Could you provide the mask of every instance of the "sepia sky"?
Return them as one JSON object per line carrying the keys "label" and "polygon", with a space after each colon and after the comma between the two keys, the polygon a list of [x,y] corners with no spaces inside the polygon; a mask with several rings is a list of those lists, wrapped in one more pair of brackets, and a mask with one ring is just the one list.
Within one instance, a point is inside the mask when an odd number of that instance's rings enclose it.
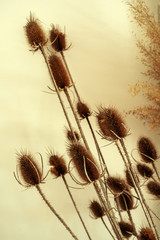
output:
{"label": "sepia sky", "polygon": [[[48,93],[48,86],[53,87],[42,56],[39,52],[32,52],[25,36],[24,27],[31,12],[39,19],[47,34],[53,24],[57,25],[66,32],[69,49],[65,54],[71,72],[75,83],[83,100],[88,103],[94,114],[99,105],[117,107],[122,113],[137,105],[146,103],[142,96],[133,98],[129,92],[129,86],[145,78],[141,73],[144,69],[137,57],[139,53],[136,45],[135,26],[131,24],[126,5],[120,0],[80,0],[26,0],[1,0],[0,7],[1,32],[0,49],[1,58],[0,71],[0,107],[1,111],[0,118],[0,144],[1,148],[0,155],[1,162],[0,173],[0,239],[9,240],[68,240],[72,239],[63,227],[47,208],[34,188],[26,190],[16,182],[12,174],[16,169],[16,152],[23,150],[33,153],[39,162],[40,159],[38,152],[42,154],[44,161],[44,173],[48,171],[47,152],[49,148],[67,157],[64,129],[67,124],[56,95]],[[48,198],[53,203],[55,208],[73,229],[79,238],[85,240],[86,236],[77,218],[61,179],[54,179],[49,175],[42,187]],[[73,193],[85,219],[93,239],[109,239],[108,234],[98,220],[93,220],[89,215],[88,206],[90,201],[96,197],[92,186],[87,186],[86,189],[72,189]],[[158,136],[133,117],[125,117],[131,134],[126,141],[129,153],[136,147],[136,141],[140,135],[150,136],[155,144],[160,140]],[[102,149],[112,173],[116,174],[123,170],[120,158],[113,144],[105,147],[107,143],[101,140],[97,134]],[[93,150],[93,154],[97,157],[87,126],[83,121],[82,126]],[[148,0],[152,11],[156,10],[157,1]],[[97,131],[96,122],[93,116],[91,121]],[[74,95],[71,87],[69,91],[74,102]],[[143,219],[140,215],[138,221],[143,225]],[[71,186],[76,186],[67,176]],[[153,206],[157,209],[158,203]],[[68,105],[65,106],[70,111]]]}

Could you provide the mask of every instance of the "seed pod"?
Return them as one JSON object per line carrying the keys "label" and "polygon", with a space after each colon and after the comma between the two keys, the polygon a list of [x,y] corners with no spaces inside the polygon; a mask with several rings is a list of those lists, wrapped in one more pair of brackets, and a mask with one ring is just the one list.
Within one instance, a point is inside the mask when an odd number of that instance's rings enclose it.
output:
{"label": "seed pod", "polygon": [[80,139],[80,138],[79,134],[75,131],[72,131],[74,132],[74,136],[73,134],[71,130],[66,129],[66,133],[67,139],[71,142],[79,141]]}
{"label": "seed pod", "polygon": [[156,238],[152,230],[153,229],[148,228],[150,227],[144,227],[146,228],[141,228],[140,232],[139,237],[140,240],[156,240]]}
{"label": "seed pod", "polygon": [[35,19],[32,15],[31,13],[30,16],[30,17],[25,27],[25,30],[28,41],[31,46],[31,47],[35,48],[39,46],[39,45],[43,45],[45,44],[47,40],[44,32],[38,21],[38,19]]}
{"label": "seed pod", "polygon": [[59,89],[64,89],[65,87],[69,87],[70,85],[70,79],[66,69],[61,59],[61,58],[54,54],[49,57],[49,62],[51,69],[52,72],[56,83]]}
{"label": "seed pod", "polygon": [[42,173],[39,168],[39,167],[35,161],[35,160],[32,155],[28,154],[26,154],[20,153],[22,154],[18,154],[18,158],[19,164],[18,163],[19,171],[19,172],[22,178],[22,180],[26,186],[27,187],[34,186],[41,183],[43,181],[42,177]]}
{"label": "seed pod", "polygon": [[53,168],[51,168],[51,173],[55,174],[57,177],[63,175],[65,175],[67,173],[67,169],[65,161],[62,156],[55,155],[51,155],[49,158],[49,163],[52,167],[53,165]]}
{"label": "seed pod", "polygon": [[95,218],[100,218],[104,216],[105,214],[104,215],[104,210],[100,204],[95,200],[94,200],[91,202],[89,207],[92,213]]}
{"label": "seed pod", "polygon": [[130,192],[128,191],[126,191],[122,193],[117,197],[117,199],[121,209],[124,211],[130,210],[134,208],[134,203],[133,198]]}
{"label": "seed pod", "polygon": [[154,172],[152,168],[151,168],[145,164],[138,163],[137,165],[137,169],[140,175],[145,178],[151,178]]}
{"label": "seed pod", "polygon": [[60,31],[61,30],[57,28],[53,25],[52,24],[52,29],[50,31],[50,39],[52,48],[56,51],[59,52],[66,50],[66,35]]}
{"label": "seed pod", "polygon": [[160,183],[153,181],[151,181],[147,183],[147,188],[150,194],[151,194],[155,196],[159,199],[160,199]]}
{"label": "seed pod", "polygon": [[111,177],[111,176],[107,178],[106,183],[109,188],[116,194],[118,193],[122,193],[124,190],[128,189],[128,187],[124,179],[123,179],[119,177]]}
{"label": "seed pod", "polygon": [[102,108],[98,110],[100,111],[99,112],[96,117],[97,117],[98,124],[101,132],[106,139],[109,140],[115,140],[121,138],[123,138],[127,136],[127,132],[124,121],[122,117],[118,112],[116,109],[112,108]]}
{"label": "seed pod", "polygon": [[92,155],[89,150],[87,150],[84,146],[79,143],[72,143],[68,145],[68,153],[76,168],[78,172],[81,177],[85,182],[89,183],[96,180],[100,177],[100,173],[99,172],[98,167]]}
{"label": "seed pod", "polygon": [[147,163],[151,163],[155,160],[157,159],[157,153],[156,149],[150,139],[145,137],[141,137],[138,142],[138,149],[139,153],[142,158],[143,161]]}
{"label": "seed pod", "polygon": [[77,105],[77,111],[79,115],[82,119],[87,118],[91,115],[91,113],[89,107],[88,108],[87,104],[80,102],[78,102]]}
{"label": "seed pod", "polygon": [[123,236],[128,239],[134,234],[134,227],[129,223],[124,221],[120,221],[122,222],[119,222],[119,226]]}

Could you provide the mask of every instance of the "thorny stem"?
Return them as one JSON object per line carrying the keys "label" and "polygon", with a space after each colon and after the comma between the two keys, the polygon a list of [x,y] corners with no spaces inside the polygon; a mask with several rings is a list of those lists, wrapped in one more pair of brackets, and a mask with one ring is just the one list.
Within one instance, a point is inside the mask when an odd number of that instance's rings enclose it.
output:
{"label": "thorny stem", "polygon": [[89,239],[92,240],[87,229],[85,224],[77,207],[76,203],[70,190],[65,177],[66,176],[62,175],[62,179],[63,179],[65,185],[71,199],[77,213],[84,228]]}
{"label": "thorny stem", "polygon": [[152,162],[153,169],[154,169],[158,179],[160,182],[160,176],[154,162]]}
{"label": "thorny stem", "polygon": [[115,240],[115,238],[110,230],[104,220],[102,216],[101,219],[104,225],[114,240]]}
{"label": "thorny stem", "polygon": [[35,186],[37,190],[41,196],[42,198],[45,202],[52,212],[59,220],[64,226],[71,235],[75,240],[79,240],[78,239],[72,231],[65,222],[59,215],[55,210],[48,200],[47,200],[40,187],[38,186],[40,185],[35,185]]}
{"label": "thorny stem", "polygon": [[134,177],[133,169],[132,166],[127,150],[125,145],[123,139],[120,139],[120,142],[123,149],[129,165],[130,169],[131,172],[134,179],[134,181],[137,187],[141,197],[144,205],[146,208],[148,214],[152,223],[155,233],[157,237],[158,240],[159,238],[159,236],[155,225],[151,214],[150,211],[150,210],[141,190],[137,181],[137,178]]}

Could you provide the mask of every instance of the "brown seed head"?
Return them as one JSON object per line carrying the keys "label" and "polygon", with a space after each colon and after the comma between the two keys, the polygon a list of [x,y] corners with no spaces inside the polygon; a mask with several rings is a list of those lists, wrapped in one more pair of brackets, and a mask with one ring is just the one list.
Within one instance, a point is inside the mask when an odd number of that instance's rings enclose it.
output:
{"label": "brown seed head", "polygon": [[[125,174],[127,183],[130,187],[134,187],[134,183],[130,172],[128,171],[130,170],[125,170]],[[137,176],[137,180],[139,183],[139,179]]]}
{"label": "brown seed head", "polygon": [[124,221],[120,221],[122,222],[119,222],[119,226],[121,230],[123,236],[128,239],[134,234],[134,230],[133,226],[129,223]]}
{"label": "brown seed head", "polygon": [[79,143],[70,143],[68,146],[68,153],[76,168],[78,172],[81,177],[85,182],[89,183],[96,180],[100,177],[100,173],[99,172],[98,167],[92,155],[89,150],[87,150],[84,146]]}
{"label": "brown seed head", "polygon": [[123,179],[119,177],[111,177],[111,176],[107,178],[106,183],[109,188],[116,194],[118,193],[122,193],[123,191],[128,189],[128,187],[124,179]]}
{"label": "brown seed head", "polygon": [[59,89],[64,89],[65,87],[69,87],[70,85],[70,80],[66,69],[61,59],[61,58],[54,54],[49,57],[49,62],[51,69],[52,72],[56,83]]}
{"label": "brown seed head", "polygon": [[159,199],[160,199],[160,183],[153,181],[151,181],[147,183],[147,188],[150,194],[151,194],[155,196]]}
{"label": "brown seed head", "polygon": [[141,137],[138,142],[138,150],[144,162],[148,163],[152,163],[153,161],[157,159],[157,152],[155,147],[149,138],[143,137]]}
{"label": "brown seed head", "polygon": [[99,112],[96,117],[97,117],[97,121],[101,132],[103,136],[109,140],[115,140],[121,138],[123,138],[127,136],[127,132],[124,121],[121,115],[120,115],[116,109],[112,108],[101,108],[100,107]]}
{"label": "brown seed head", "polygon": [[31,47],[35,48],[39,46],[39,45],[43,45],[45,44],[47,40],[44,32],[40,24],[39,23],[38,19],[35,19],[31,13],[30,16],[30,17],[25,27],[25,30],[28,41],[31,46]]}
{"label": "brown seed head", "polygon": [[52,29],[50,31],[50,39],[52,48],[56,51],[59,52],[66,50],[66,35],[59,30],[61,29],[54,27],[56,26],[52,25]]}
{"label": "brown seed head", "polygon": [[104,210],[100,204],[100,203],[95,200],[91,201],[91,202],[89,207],[92,213],[95,218],[100,218],[104,216],[105,214],[104,215]]}
{"label": "brown seed head", "polygon": [[118,201],[119,204],[121,209],[124,211],[130,210],[134,208],[134,203],[133,198],[129,190],[127,191],[126,191],[122,193],[117,197]]}
{"label": "brown seed head", "polygon": [[75,131],[72,131],[74,132],[74,136],[73,134],[71,130],[66,129],[66,133],[67,139],[71,142],[75,142],[80,140],[80,138],[79,134]]}
{"label": "brown seed head", "polygon": [[33,186],[39,184],[43,181],[42,177],[42,173],[39,168],[39,167],[35,161],[35,160],[32,155],[28,154],[20,153],[22,154],[18,154],[18,160],[19,164],[18,165],[19,169],[18,169],[23,182],[26,186],[27,187]]}
{"label": "brown seed head", "polygon": [[151,178],[154,172],[152,168],[151,168],[145,164],[138,163],[137,165],[137,169],[140,175],[145,178]]}
{"label": "brown seed head", "polygon": [[87,118],[91,115],[91,113],[89,107],[88,108],[87,104],[80,102],[78,102],[77,105],[77,111],[79,115],[82,119]]}
{"label": "brown seed head", "polygon": [[65,161],[63,157],[61,156],[57,156],[59,155],[52,154],[49,158],[49,164],[54,167],[50,169],[52,170],[50,170],[51,172],[52,173],[58,177],[58,176],[65,175],[67,173],[67,169]]}
{"label": "brown seed head", "polygon": [[146,228],[141,228],[140,232],[139,237],[140,240],[156,240],[156,238],[152,230],[153,229],[148,228],[150,227],[144,227]]}

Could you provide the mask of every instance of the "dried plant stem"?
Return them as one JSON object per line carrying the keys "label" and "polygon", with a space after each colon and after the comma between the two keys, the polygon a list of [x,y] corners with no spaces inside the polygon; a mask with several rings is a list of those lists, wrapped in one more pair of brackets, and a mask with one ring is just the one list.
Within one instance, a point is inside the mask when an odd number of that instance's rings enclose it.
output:
{"label": "dried plant stem", "polygon": [[74,136],[75,136],[71,123],[66,110],[65,107],[65,106],[61,97],[60,94],[59,90],[57,86],[51,70],[49,62],[45,52],[44,47],[40,45],[39,47],[43,56],[48,69],[51,80],[53,85],[55,89],[59,100],[63,110],[65,116],[69,127],[73,135]]}
{"label": "dried plant stem", "polygon": [[114,236],[108,227],[103,218],[102,216],[101,219],[104,225],[110,234],[113,239],[115,240],[115,237]]}
{"label": "dried plant stem", "polygon": [[160,181],[160,176],[154,162],[152,162],[152,165],[155,172],[159,181]]}
{"label": "dried plant stem", "polygon": [[62,175],[62,179],[63,179],[65,185],[71,199],[77,213],[84,228],[89,239],[92,240],[88,231],[84,222],[78,209],[76,203],[70,190],[68,184],[64,175]]}
{"label": "dried plant stem", "polygon": [[155,233],[157,237],[158,240],[159,238],[159,236],[155,225],[151,214],[150,211],[149,207],[140,188],[136,177],[135,177],[131,162],[131,160],[130,159],[125,145],[123,139],[120,139],[120,143],[122,147],[124,152],[129,165],[129,169],[133,178],[134,182],[137,187],[138,191],[140,194],[140,196],[145,207],[147,211],[148,215],[149,216],[154,229]]}
{"label": "dried plant stem", "polygon": [[63,52],[62,50],[60,53],[62,57],[64,63],[69,75],[72,85],[74,89],[79,102],[81,102],[80,96],[74,82],[71,74],[67,63]]}
{"label": "dried plant stem", "polygon": [[134,233],[137,238],[138,239],[139,239],[135,226],[135,224],[132,217],[130,210],[127,210],[127,212],[130,222],[133,227]]}
{"label": "dried plant stem", "polygon": [[104,208],[106,215],[107,216],[110,223],[116,236],[118,240],[122,240],[123,239],[121,233],[119,226],[113,217],[110,212],[110,208],[109,210],[108,207],[105,200],[104,200],[102,195],[101,193],[101,189],[99,187],[97,182],[94,182],[93,185],[98,197]]}
{"label": "dried plant stem", "polygon": [[46,198],[41,189],[39,186],[40,185],[35,185],[35,186],[37,190],[41,196],[42,198],[45,202],[52,212],[59,220],[64,226],[74,239],[78,240],[78,239],[72,231],[65,222],[59,215],[55,210],[53,207]]}
{"label": "dried plant stem", "polygon": [[86,139],[81,126],[80,123],[79,119],[78,118],[77,114],[75,110],[69,94],[67,88],[64,88],[64,92],[71,108],[73,114],[77,124],[79,130],[84,143],[87,149],[89,150],[89,147]]}

